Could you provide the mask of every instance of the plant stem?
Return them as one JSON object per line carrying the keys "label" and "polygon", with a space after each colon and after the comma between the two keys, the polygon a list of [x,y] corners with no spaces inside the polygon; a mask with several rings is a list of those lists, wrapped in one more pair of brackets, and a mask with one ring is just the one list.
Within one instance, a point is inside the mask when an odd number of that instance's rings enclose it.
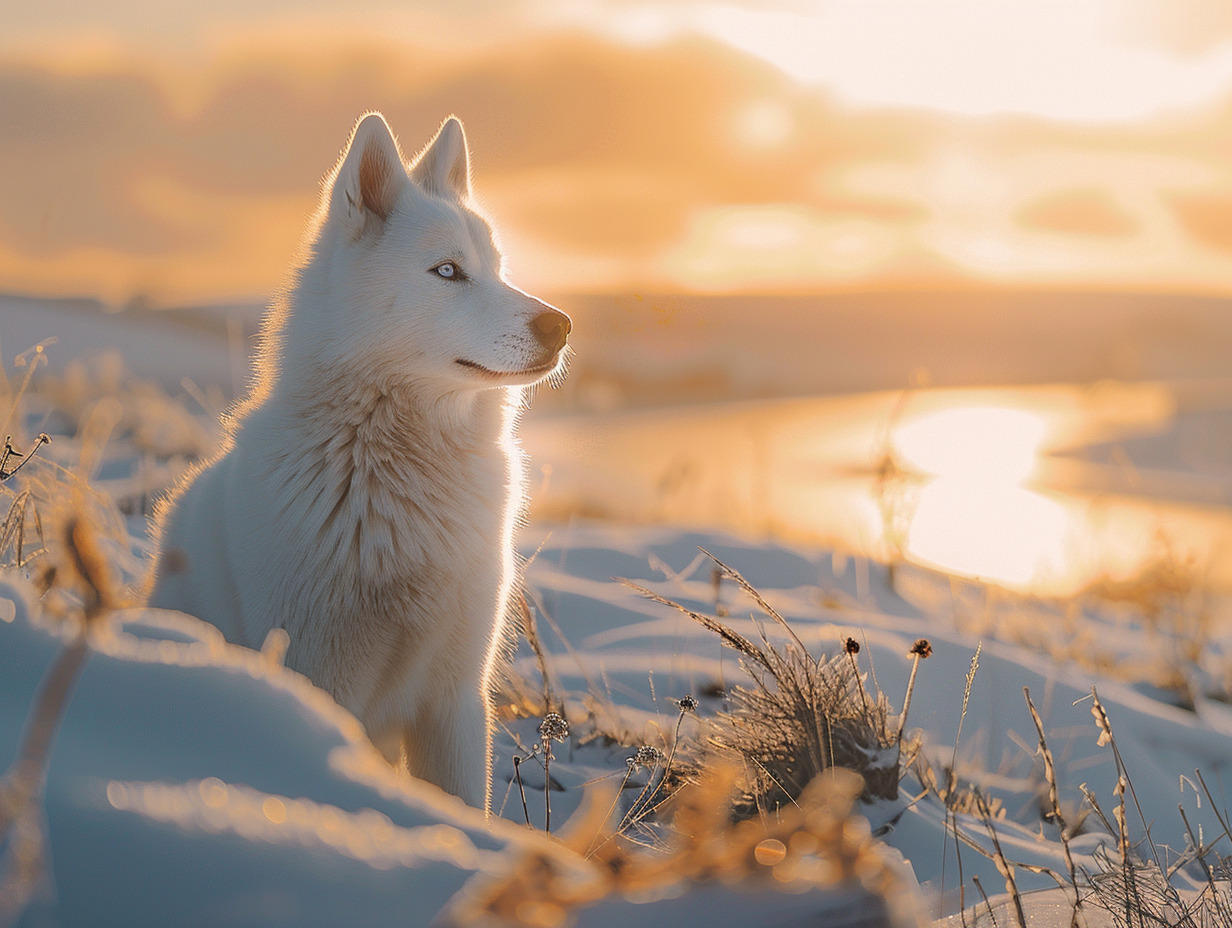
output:
{"label": "plant stem", "polygon": [[531,826],[525,790],[520,771],[520,766],[522,762],[522,758],[514,753],[513,760],[515,775],[523,807],[527,826]]}
{"label": "plant stem", "polygon": [[918,668],[921,658],[920,654],[915,654],[904,699],[903,709],[899,721],[896,740],[895,768],[900,763],[902,739],[907,719]]}
{"label": "plant stem", "polygon": [[7,844],[3,870],[0,874],[0,924],[11,925],[21,913],[46,866],[45,855],[46,836],[39,810],[53,740],[78,676],[89,654],[86,632],[82,627],[72,639],[63,645],[41,683],[23,735],[17,759],[0,782],[0,845]]}
{"label": "plant stem", "polygon": [[545,778],[545,832],[550,834],[551,830],[550,824],[551,814],[550,794],[551,789],[550,763],[552,756],[552,752],[550,738],[545,738],[544,742],[545,754],[544,758]]}

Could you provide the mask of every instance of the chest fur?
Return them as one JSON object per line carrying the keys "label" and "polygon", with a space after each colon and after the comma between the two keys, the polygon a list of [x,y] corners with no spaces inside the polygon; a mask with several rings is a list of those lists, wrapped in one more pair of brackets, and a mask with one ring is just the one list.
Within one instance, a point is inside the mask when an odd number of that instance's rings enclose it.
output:
{"label": "chest fur", "polygon": [[519,504],[521,462],[509,439],[511,425],[498,408],[469,410],[470,416],[449,415],[415,404],[412,397],[376,392],[357,404],[315,407],[280,428],[261,428],[271,439],[263,443],[255,488],[274,497],[275,523],[285,529],[265,552],[250,552],[255,561],[268,562],[270,577],[291,579],[277,592],[286,621],[314,626],[324,634],[344,628],[350,635],[384,634],[390,627],[423,624],[427,612],[492,611],[512,562],[512,509]]}

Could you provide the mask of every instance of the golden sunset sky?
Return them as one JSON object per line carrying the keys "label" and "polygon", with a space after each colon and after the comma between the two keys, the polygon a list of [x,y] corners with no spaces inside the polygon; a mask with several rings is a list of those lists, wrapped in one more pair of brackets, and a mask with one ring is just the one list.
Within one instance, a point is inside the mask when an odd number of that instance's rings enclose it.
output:
{"label": "golden sunset sky", "polygon": [[383,110],[411,156],[451,112],[468,127],[480,204],[497,223],[515,282],[537,292],[811,292],[854,287],[976,283],[1225,293],[1232,289],[1232,5],[1223,0],[783,0],[779,2],[492,0],[327,3],[316,0],[184,4],[162,0],[50,0],[6,9],[0,41],[0,291],[173,304],[262,299],[283,281],[319,187],[359,113]]}

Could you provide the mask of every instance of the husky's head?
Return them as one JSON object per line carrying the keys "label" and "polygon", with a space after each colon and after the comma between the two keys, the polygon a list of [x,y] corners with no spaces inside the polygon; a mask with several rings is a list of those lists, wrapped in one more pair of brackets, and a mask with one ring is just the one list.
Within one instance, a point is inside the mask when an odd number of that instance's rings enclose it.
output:
{"label": "husky's head", "polygon": [[312,326],[315,345],[302,346],[321,361],[361,357],[382,370],[453,389],[530,385],[561,371],[566,361],[570,317],[507,283],[492,230],[471,203],[469,152],[461,121],[450,116],[418,157],[407,165],[385,119],[375,112],[360,119],[335,170],[327,180],[314,245],[300,276],[298,303],[321,303],[324,317]]}

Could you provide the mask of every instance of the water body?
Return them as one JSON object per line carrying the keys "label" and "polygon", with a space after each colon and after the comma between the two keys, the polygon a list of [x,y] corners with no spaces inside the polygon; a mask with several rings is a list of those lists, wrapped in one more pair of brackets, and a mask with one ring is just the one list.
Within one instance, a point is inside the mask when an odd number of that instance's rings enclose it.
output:
{"label": "water body", "polygon": [[534,513],[551,518],[587,516],[726,529],[836,547],[875,557],[895,556],[1026,592],[1065,595],[1100,581],[1125,582],[1147,570],[1170,566],[1220,590],[1232,591],[1232,381],[1204,381],[921,390],[696,405],[640,411],[567,415],[527,423],[523,440],[538,468]]}

